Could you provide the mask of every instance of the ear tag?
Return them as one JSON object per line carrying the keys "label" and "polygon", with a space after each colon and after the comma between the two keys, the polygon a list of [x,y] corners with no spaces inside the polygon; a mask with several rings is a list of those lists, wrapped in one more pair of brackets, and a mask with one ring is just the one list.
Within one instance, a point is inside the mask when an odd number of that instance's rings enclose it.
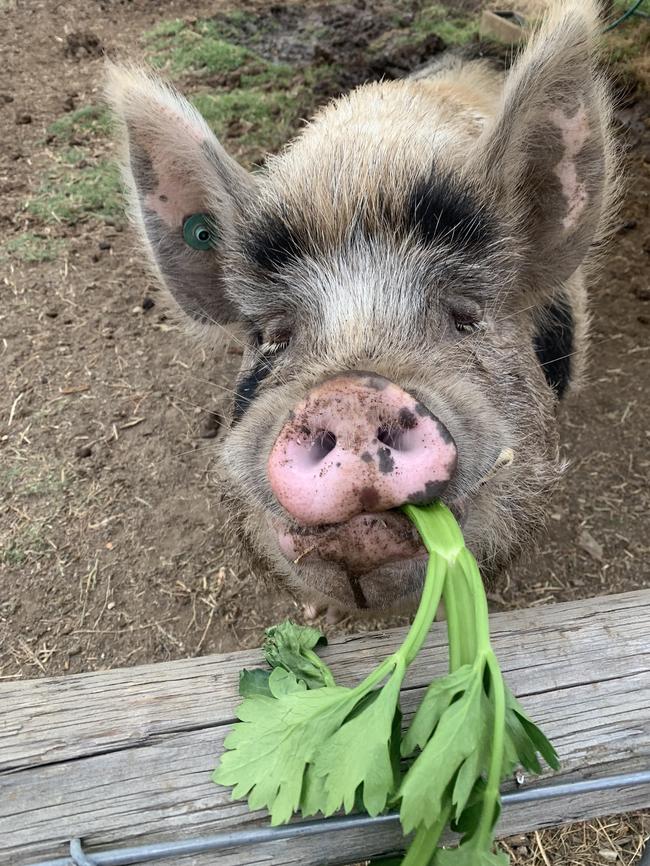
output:
{"label": "ear tag", "polygon": [[182,229],[184,241],[191,247],[198,250],[205,251],[210,250],[215,244],[218,238],[215,224],[213,219],[208,213],[199,213],[190,215],[184,219]]}

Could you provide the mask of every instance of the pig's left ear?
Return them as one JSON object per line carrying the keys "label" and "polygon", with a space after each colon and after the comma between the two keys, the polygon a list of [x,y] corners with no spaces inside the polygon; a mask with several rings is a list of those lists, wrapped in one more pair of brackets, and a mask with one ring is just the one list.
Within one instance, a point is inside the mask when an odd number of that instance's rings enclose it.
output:
{"label": "pig's left ear", "polygon": [[600,27],[596,0],[566,0],[556,3],[544,26],[536,33],[508,75],[499,111],[492,125],[479,137],[473,161],[474,172],[485,182],[494,207],[508,219],[517,246],[524,249],[522,268],[531,292],[547,293],[569,277],[584,260],[592,244],[599,240],[608,223],[608,211],[612,210],[614,163],[610,126],[610,106],[604,85],[596,72],[594,55]]}
{"label": "pig's left ear", "polygon": [[223,276],[223,250],[232,236],[242,205],[254,195],[254,179],[227,154],[197,110],[170,87],[145,71],[110,65],[108,71],[107,97],[123,130],[124,148],[123,174],[130,193],[132,214],[163,283],[181,309],[196,322],[205,324],[231,321],[237,318],[237,310],[226,294]]}

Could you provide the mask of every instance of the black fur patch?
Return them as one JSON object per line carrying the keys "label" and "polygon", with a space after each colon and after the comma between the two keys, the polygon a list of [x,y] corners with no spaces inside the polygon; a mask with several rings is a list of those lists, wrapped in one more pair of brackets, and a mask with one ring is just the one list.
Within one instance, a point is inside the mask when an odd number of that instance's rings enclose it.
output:
{"label": "black fur patch", "polygon": [[574,321],[571,308],[567,301],[563,299],[552,303],[546,308],[544,318],[539,330],[534,339],[534,347],[548,384],[556,393],[558,398],[562,398],[571,380],[572,366],[572,354],[574,350]]}
{"label": "black fur patch", "polygon": [[266,213],[258,224],[254,226],[245,243],[245,253],[252,262],[264,270],[277,273],[284,265],[304,254],[304,248],[295,231],[280,214]]}
{"label": "black fur patch", "polygon": [[261,359],[252,370],[247,371],[237,382],[233,413],[233,423],[241,420],[255,396],[258,388],[261,383],[272,371],[272,367],[269,361]]}
{"label": "black fur patch", "polygon": [[[347,227],[346,237],[369,237],[379,231],[402,237],[413,233],[427,245],[443,240],[452,245],[475,251],[489,243],[496,234],[495,223],[469,188],[448,173],[439,173],[433,168],[428,175],[418,180],[402,202],[384,199],[380,189],[375,194],[377,208],[371,208],[361,201],[354,223]],[[313,235],[302,225],[299,212],[290,216],[282,210],[268,212],[257,218],[244,242],[244,253],[253,264],[270,273],[277,273],[290,262],[315,252]]]}
{"label": "black fur patch", "polygon": [[428,177],[420,179],[414,186],[408,198],[404,216],[407,229],[414,231],[428,245],[441,240],[473,250],[484,246],[492,240],[495,233],[493,223],[470,190],[449,175],[439,174],[433,169]]}

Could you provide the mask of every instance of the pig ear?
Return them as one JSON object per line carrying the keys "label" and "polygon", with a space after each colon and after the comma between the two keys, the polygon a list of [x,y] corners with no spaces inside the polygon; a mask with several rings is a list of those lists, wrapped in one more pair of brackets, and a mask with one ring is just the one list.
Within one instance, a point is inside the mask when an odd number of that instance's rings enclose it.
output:
{"label": "pig ear", "polygon": [[523,266],[530,286],[546,292],[570,276],[585,258],[590,246],[601,237],[612,208],[613,154],[610,127],[610,109],[606,91],[595,69],[594,53],[600,24],[595,0],[565,0],[554,5],[543,27],[535,34],[506,79],[501,106],[494,121],[479,138],[474,158],[475,171],[485,180],[497,210],[512,221],[514,240],[524,248]]}
{"label": "pig ear", "polygon": [[233,234],[237,218],[243,204],[254,195],[254,179],[227,154],[199,113],[173,89],[145,71],[110,64],[108,71],[107,97],[123,130],[124,152],[123,172],[130,194],[132,212],[153,263],[174,300],[194,321],[205,324],[231,321],[237,317],[236,308],[225,292],[223,274],[223,251]]}

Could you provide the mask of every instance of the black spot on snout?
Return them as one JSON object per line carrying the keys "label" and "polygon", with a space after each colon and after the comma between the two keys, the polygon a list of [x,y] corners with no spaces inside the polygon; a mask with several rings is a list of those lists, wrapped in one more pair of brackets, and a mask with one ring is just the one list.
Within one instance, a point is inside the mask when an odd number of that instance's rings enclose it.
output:
{"label": "black spot on snout", "polygon": [[436,171],[434,167],[428,175],[416,182],[407,199],[405,218],[406,225],[428,245],[441,241],[473,250],[483,247],[491,241],[495,233],[494,222],[489,216],[473,191],[448,173]]}
{"label": "black spot on snout", "polygon": [[430,419],[436,423],[440,437],[445,444],[455,444],[453,437],[444,424],[423,404],[418,402],[415,407],[415,412],[421,417],[425,417]]}
{"label": "black spot on snout", "polygon": [[573,314],[568,299],[564,298],[551,303],[544,311],[544,317],[534,340],[534,348],[548,384],[557,395],[561,399],[570,384],[572,372],[572,355],[574,348],[574,332],[575,328]]}
{"label": "black spot on snout", "polygon": [[373,458],[369,451],[364,451],[360,456],[361,460],[367,463],[373,463]]}
{"label": "black spot on snout", "polygon": [[415,505],[421,505],[430,503],[439,498],[447,485],[447,481],[430,481],[425,484],[424,489],[413,493],[406,498],[408,502]]}
{"label": "black spot on snout", "polygon": [[406,430],[414,429],[418,423],[414,413],[408,408],[405,407],[400,409],[398,415],[398,420],[401,427]]}
{"label": "black spot on snout", "polygon": [[394,459],[389,448],[383,447],[377,450],[379,471],[384,474],[391,474],[394,469]]}
{"label": "black spot on snout", "polygon": [[370,485],[362,488],[359,492],[359,500],[364,509],[369,510],[373,510],[378,504],[380,498],[376,489]]}

